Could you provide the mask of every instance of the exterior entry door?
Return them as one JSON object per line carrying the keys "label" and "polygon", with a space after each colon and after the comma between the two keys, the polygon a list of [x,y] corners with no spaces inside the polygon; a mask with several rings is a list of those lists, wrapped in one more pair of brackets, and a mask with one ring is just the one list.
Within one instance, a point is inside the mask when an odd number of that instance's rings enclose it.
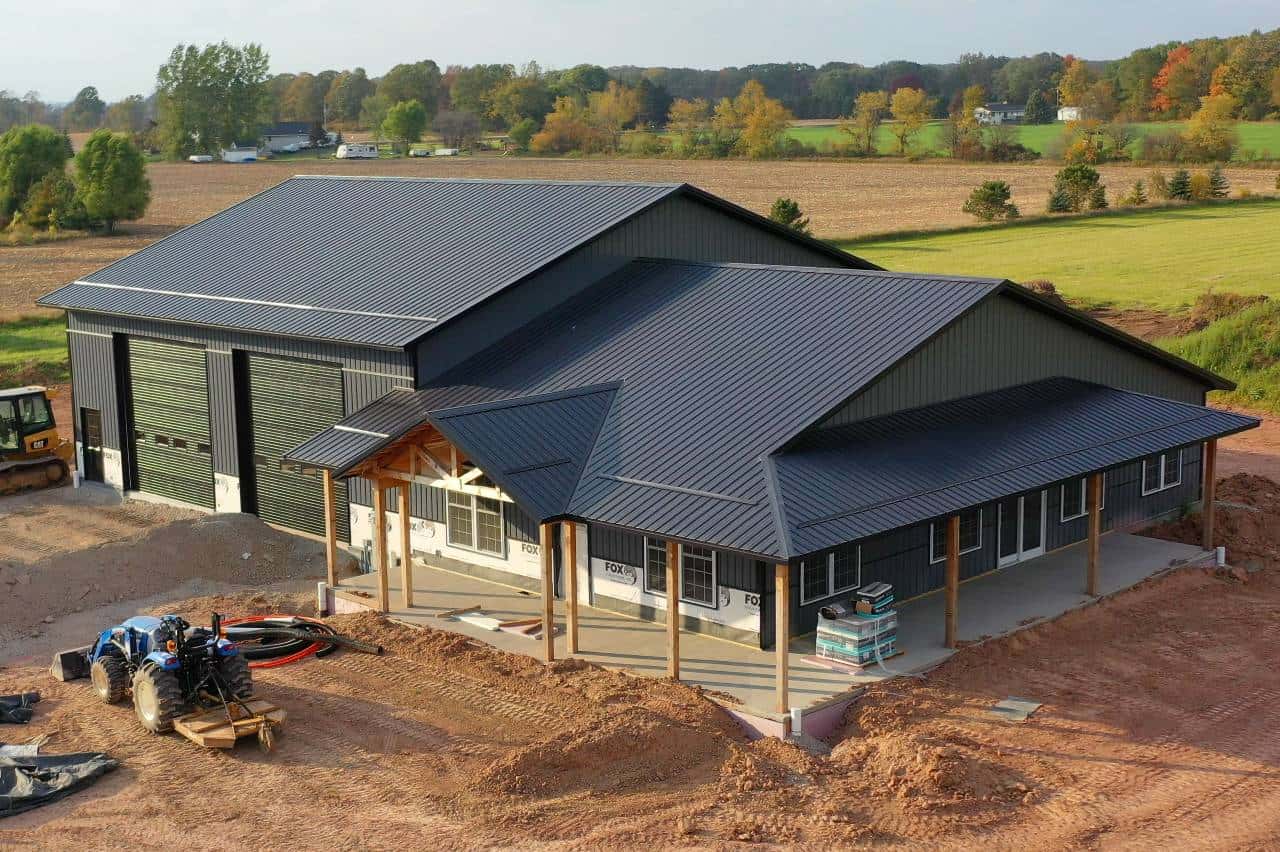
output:
{"label": "exterior entry door", "polygon": [[81,443],[83,466],[82,476],[85,480],[99,482],[103,481],[102,444],[101,415],[99,410],[86,408],[81,408]]}
{"label": "exterior entry door", "polygon": [[1045,547],[1046,492],[1039,491],[1000,501],[998,505],[998,519],[999,565],[1005,565],[1027,560],[1044,554]]}

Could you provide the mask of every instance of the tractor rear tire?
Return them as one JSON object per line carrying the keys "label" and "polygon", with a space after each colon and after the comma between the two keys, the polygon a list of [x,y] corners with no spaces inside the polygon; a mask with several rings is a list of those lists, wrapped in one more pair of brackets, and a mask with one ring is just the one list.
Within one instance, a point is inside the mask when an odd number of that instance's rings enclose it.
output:
{"label": "tractor rear tire", "polygon": [[218,664],[218,671],[224,681],[229,688],[232,696],[239,699],[248,699],[254,694],[254,687],[252,673],[247,659],[240,653],[234,655],[220,658]]}
{"label": "tractor rear tire", "polygon": [[134,677],[132,687],[135,713],[143,727],[153,733],[167,733],[173,729],[173,720],[181,714],[183,707],[181,691],[176,674],[162,669],[151,662],[141,668]]}
{"label": "tractor rear tire", "polygon": [[110,654],[99,658],[90,667],[90,675],[95,692],[105,704],[116,704],[123,700],[129,687],[129,680],[126,662],[123,658]]}

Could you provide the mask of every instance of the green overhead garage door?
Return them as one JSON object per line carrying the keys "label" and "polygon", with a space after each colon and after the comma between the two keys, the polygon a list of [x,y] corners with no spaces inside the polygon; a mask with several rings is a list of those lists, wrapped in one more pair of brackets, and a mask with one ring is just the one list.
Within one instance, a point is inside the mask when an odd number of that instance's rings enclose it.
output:
{"label": "green overhead garage door", "polygon": [[137,490],[211,508],[215,505],[210,427],[208,381],[205,350],[199,347],[130,337],[128,343],[135,484]]}
{"label": "green overhead garage door", "polygon": [[[284,454],[344,417],[343,377],[339,366],[248,353],[247,357],[250,395],[250,427],[258,514],[264,521],[318,535],[325,534],[323,483],[320,471],[281,461]],[[346,484],[336,481],[335,492],[338,538],[345,541],[350,539]]]}

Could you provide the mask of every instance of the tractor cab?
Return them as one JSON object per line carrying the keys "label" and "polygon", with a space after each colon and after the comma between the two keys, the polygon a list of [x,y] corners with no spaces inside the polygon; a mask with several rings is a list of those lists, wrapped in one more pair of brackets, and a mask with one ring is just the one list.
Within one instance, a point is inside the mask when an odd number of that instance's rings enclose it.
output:
{"label": "tractor cab", "polygon": [[55,421],[45,388],[36,385],[8,390],[0,390],[0,457],[47,453],[58,441]]}

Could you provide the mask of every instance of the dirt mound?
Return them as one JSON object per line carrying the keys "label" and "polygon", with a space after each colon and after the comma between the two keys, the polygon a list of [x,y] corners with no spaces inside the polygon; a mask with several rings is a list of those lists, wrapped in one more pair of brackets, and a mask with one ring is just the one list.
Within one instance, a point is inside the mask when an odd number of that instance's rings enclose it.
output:
{"label": "dirt mound", "polygon": [[175,587],[195,577],[210,581],[259,586],[285,580],[322,576],[325,567],[321,544],[276,531],[249,515],[210,515],[153,527],[130,540],[104,544],[74,552],[57,554],[35,563],[0,562],[0,639],[21,634],[43,620],[120,601],[147,597]]}
{"label": "dirt mound", "polygon": [[644,708],[633,708],[620,712],[588,718],[574,728],[510,752],[478,774],[473,789],[486,793],[500,792],[526,794],[553,792],[558,795],[586,789],[599,793],[667,781],[697,769],[709,762],[719,762],[731,746],[728,742]]}
{"label": "dirt mound", "polygon": [[[1218,482],[1215,540],[1226,547],[1229,561],[1237,565],[1280,564],[1280,484],[1266,478],[1239,472]],[[1199,513],[1150,527],[1144,534],[1175,541],[1198,545],[1202,544],[1202,519]]]}
{"label": "dirt mound", "polygon": [[810,754],[797,746],[774,738],[764,738],[733,749],[731,756],[720,768],[720,787],[726,791],[742,793],[753,793],[781,789],[808,781],[825,771],[822,764]]}
{"label": "dirt mound", "polygon": [[1216,321],[1238,313],[1254,305],[1268,300],[1267,295],[1245,295],[1227,292],[1215,292],[1211,290],[1199,295],[1188,312],[1180,318],[1176,334],[1182,335],[1189,334],[1203,329]]}
{"label": "dirt mound", "polygon": [[1030,801],[1032,788],[1021,775],[1010,767],[991,760],[976,741],[953,737],[938,739],[916,733],[891,732],[862,739],[848,739],[838,745],[832,756],[833,763],[864,773],[868,780],[901,799],[917,798],[1001,802]]}

